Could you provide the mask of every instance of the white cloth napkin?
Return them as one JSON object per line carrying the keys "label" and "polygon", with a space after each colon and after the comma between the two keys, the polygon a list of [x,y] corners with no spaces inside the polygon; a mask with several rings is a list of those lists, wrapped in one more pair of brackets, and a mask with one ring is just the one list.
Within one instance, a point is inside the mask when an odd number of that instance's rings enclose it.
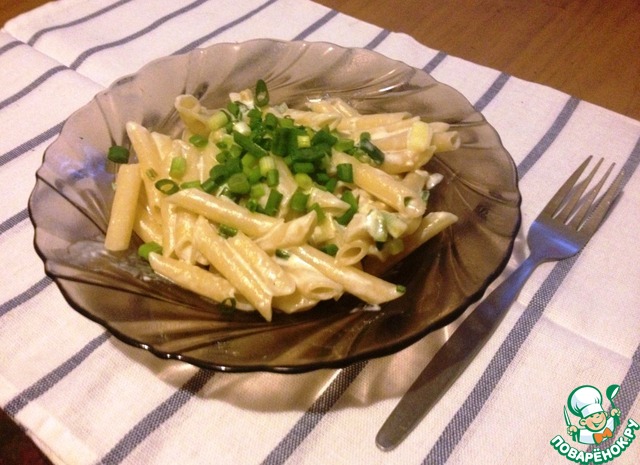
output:
{"label": "white cloth napkin", "polygon": [[[58,0],[9,21],[0,33],[0,277],[0,406],[22,426],[55,464],[119,463],[136,464],[387,464],[568,463],[568,449],[550,443],[558,435],[575,450],[601,457],[615,439],[595,449],[570,440],[562,411],[573,388],[587,384],[603,390],[614,383],[622,386],[614,404],[621,410],[622,426],[614,433],[619,438],[630,420],[640,421],[640,266],[638,243],[640,190],[637,168],[640,158],[640,123],[557,91],[428,48],[408,36],[384,30],[306,0],[134,0]],[[554,191],[587,154],[604,157],[626,170],[624,192],[609,218],[583,252],[571,260],[543,265],[536,271],[492,339],[458,381],[402,445],[390,452],[379,451],[373,442],[377,430],[430,357],[443,332],[437,332],[397,354],[337,370],[324,370],[298,375],[212,373],[175,361],[161,360],[144,351],[127,346],[70,308],[55,285],[46,276],[32,245],[34,232],[25,209],[44,150],[56,137],[65,118],[118,77],[134,72],[151,59],[215,43],[241,41],[259,37],[333,42],[343,46],[368,47],[422,69],[462,92],[497,130],[519,168],[523,223],[511,261],[500,280],[526,258],[525,231]],[[613,457],[615,463],[638,463],[640,439]]]}

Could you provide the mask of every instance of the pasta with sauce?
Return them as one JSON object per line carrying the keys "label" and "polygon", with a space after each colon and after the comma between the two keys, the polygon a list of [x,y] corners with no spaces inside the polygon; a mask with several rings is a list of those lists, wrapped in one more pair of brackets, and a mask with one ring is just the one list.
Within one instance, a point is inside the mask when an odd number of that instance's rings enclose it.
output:
{"label": "pasta with sauce", "polygon": [[455,150],[460,144],[458,134],[445,123],[428,123],[404,112],[362,115],[341,98],[330,98],[309,102],[306,109],[293,109],[284,104],[270,105],[266,84],[259,80],[255,88],[231,94],[226,108],[206,109],[193,95],[178,95],[174,105],[185,127],[181,138],[173,139],[130,121],[125,128],[136,158],[120,167],[116,180],[115,195],[104,247],[109,251],[127,250],[133,232],[145,243],[139,250],[158,274],[187,289],[238,310],[256,310],[269,322],[275,309],[288,313],[309,309],[322,300],[337,299],[347,292],[374,306],[398,298],[405,289],[380,278],[385,269],[458,220],[451,212],[428,212],[428,193],[442,178],[423,167],[436,152]]}

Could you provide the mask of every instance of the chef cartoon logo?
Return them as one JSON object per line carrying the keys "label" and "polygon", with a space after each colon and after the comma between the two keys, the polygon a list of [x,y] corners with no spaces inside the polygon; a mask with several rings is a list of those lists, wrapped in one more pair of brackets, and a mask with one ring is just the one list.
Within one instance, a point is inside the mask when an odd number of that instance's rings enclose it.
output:
{"label": "chef cartoon logo", "polygon": [[[607,413],[602,405],[602,393],[596,388],[589,385],[584,385],[573,390],[569,396],[564,412],[567,431],[574,441],[584,444],[599,444],[613,437],[613,433],[619,424],[620,410],[612,403],[619,389],[618,385],[609,386],[606,392],[611,404],[611,410]],[[573,425],[567,411],[567,406],[571,413],[579,418],[578,425]]]}
{"label": "chef cartoon logo", "polygon": [[631,445],[636,436],[635,431],[639,429],[640,425],[630,418],[626,427],[619,433],[621,410],[614,405],[614,400],[620,389],[620,385],[611,385],[606,389],[605,394],[610,406],[608,412],[603,405],[603,396],[600,390],[590,385],[583,385],[574,389],[568,397],[567,403],[564,408],[564,417],[567,434],[574,443],[591,445],[586,451],[579,450],[571,444],[558,435],[551,440],[551,444],[560,454],[577,463],[587,464],[592,463],[596,464],[609,462],[618,456]]}

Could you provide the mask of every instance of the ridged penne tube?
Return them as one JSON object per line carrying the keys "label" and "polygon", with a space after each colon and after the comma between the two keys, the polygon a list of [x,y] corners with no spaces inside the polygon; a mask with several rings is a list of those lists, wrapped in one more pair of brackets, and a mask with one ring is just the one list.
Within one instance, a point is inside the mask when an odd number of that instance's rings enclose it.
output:
{"label": "ridged penne tube", "polygon": [[149,254],[149,262],[153,270],[158,274],[166,278],[180,286],[198,294],[218,302],[222,302],[228,299],[235,297],[235,289],[228,280],[220,276],[214,274],[198,266],[195,266],[173,258],[166,257],[156,253]]}
{"label": "ridged penne tube", "polygon": [[227,239],[228,244],[235,250],[236,255],[246,262],[265,283],[271,295],[276,296],[291,294],[295,290],[296,286],[294,279],[277,264],[275,260],[259,247],[256,243],[241,232]]}
{"label": "ridged penne tube", "polygon": [[348,210],[349,204],[327,191],[313,186],[309,191],[309,197],[308,204],[312,205],[317,203],[327,214],[336,216],[341,214]]}
{"label": "ridged penne tube", "polygon": [[403,185],[401,181],[386,173],[370,165],[360,162],[353,157],[339,152],[335,152],[332,161],[334,164],[349,163],[353,165],[353,171],[354,183],[359,187],[363,189],[399,212],[409,217],[416,217],[421,216],[425,213],[426,205],[419,193],[412,190]]}
{"label": "ridged penne tube", "polygon": [[174,105],[179,114],[181,119],[190,132],[204,136],[208,136],[209,132],[226,123],[227,119],[220,111],[214,111],[202,106],[198,100],[192,95],[180,95],[175,100]]}
{"label": "ridged penne tube", "polygon": [[449,212],[429,212],[422,220],[420,225],[414,233],[405,238],[405,247],[404,254],[409,254],[421,245],[457,221],[458,217],[454,214]]}
{"label": "ridged penne tube", "polygon": [[456,150],[460,147],[461,143],[459,135],[457,131],[449,131],[445,132],[439,133],[434,133],[432,140],[433,145],[436,147],[435,152],[444,152]]}
{"label": "ridged penne tube", "polygon": [[237,229],[252,237],[262,236],[283,220],[274,218],[260,213],[251,212],[227,198],[213,196],[205,192],[198,189],[185,189],[167,197],[166,201],[203,216],[208,219],[216,223],[226,225]]}
{"label": "ridged penne tube", "polygon": [[419,169],[428,163],[431,159],[435,152],[435,146],[430,146],[427,150],[420,152],[414,152],[410,150],[390,151],[385,153],[385,159],[381,167],[382,170],[390,174],[401,174],[408,173],[414,170]]}
{"label": "ridged penne tube", "polygon": [[310,238],[310,243],[317,244],[328,242],[334,239],[338,233],[338,228],[336,224],[331,215],[327,215],[323,221],[317,223]]}
{"label": "ridged penne tube", "polygon": [[116,188],[105,239],[105,249],[112,251],[119,251],[126,250],[129,246],[136,216],[138,205],[138,199],[141,183],[139,164],[126,164],[120,166],[116,180]]}
{"label": "ridged penne tube", "polygon": [[152,216],[146,208],[139,206],[138,205],[136,217],[133,228],[134,233],[138,235],[143,242],[155,242],[162,245],[162,225],[155,216]]}
{"label": "ridged penne tube", "polygon": [[344,292],[344,287],[335,281],[329,278],[312,266],[294,254],[292,254],[286,259],[277,259],[278,263],[292,276],[296,284],[296,292],[312,301],[316,301],[332,299],[338,299]]}
{"label": "ridged penne tube", "polygon": [[383,280],[352,266],[336,266],[335,260],[330,256],[310,246],[306,245],[290,249],[292,253],[317,269],[326,276],[342,285],[347,292],[357,297],[370,304],[380,304],[397,298],[401,296],[402,292],[396,285]]}
{"label": "ridged penne tube", "polygon": [[273,157],[278,174],[279,179],[277,189],[283,196],[282,205],[288,205],[289,200],[299,187],[286,164],[281,157]]}
{"label": "ridged penne tube", "polygon": [[289,314],[301,311],[308,310],[316,305],[318,301],[310,299],[297,291],[289,295],[274,297],[273,302],[273,306],[284,312]]}
{"label": "ridged penne tube", "polygon": [[193,264],[198,263],[204,265],[209,263],[193,248],[193,233],[196,221],[198,217],[195,213],[188,211],[168,202],[164,201],[161,205],[163,227],[162,238],[163,256],[168,257],[176,257],[188,263]]}
{"label": "ridged penne tube", "polygon": [[301,245],[308,242],[315,229],[317,222],[317,216],[314,210],[303,216],[290,221],[279,223],[263,236],[258,237],[255,241],[257,245],[268,253],[272,253],[278,248],[286,248],[292,246]]}
{"label": "ridged penne tube", "polygon": [[133,122],[126,123],[127,134],[137,157],[140,168],[140,175],[143,181],[145,190],[150,208],[155,209],[159,214],[160,206],[160,202],[163,196],[161,192],[155,188],[154,184],[157,177],[162,170],[162,165],[157,146],[149,131],[144,127],[137,123]]}
{"label": "ridged penne tube", "polygon": [[429,177],[429,173],[423,170],[416,170],[410,173],[409,173],[403,178],[402,183],[410,189],[418,192],[424,190]]}
{"label": "ridged penne tube", "polygon": [[398,112],[394,113],[386,113],[359,115],[343,118],[337,126],[338,131],[345,134],[358,134],[362,132],[371,132],[371,130],[395,123],[410,117],[411,115],[405,112]]}
{"label": "ridged penne tube", "polygon": [[373,244],[371,240],[365,240],[360,239],[347,242],[338,242],[338,250],[335,257],[336,264],[340,266],[350,266],[359,264],[364,257],[369,253],[370,248]]}
{"label": "ridged penne tube", "polygon": [[313,111],[325,113],[334,113],[344,117],[351,117],[361,115],[356,109],[341,98],[330,98],[328,99],[324,99],[317,101],[311,101],[306,104]]}
{"label": "ridged penne tube", "polygon": [[197,250],[205,256],[214,268],[232,284],[253,307],[269,322],[272,318],[272,294],[268,291],[267,284],[243,258],[237,254],[237,250],[231,246],[225,238],[221,237],[218,233],[203,217],[197,221],[194,239]]}

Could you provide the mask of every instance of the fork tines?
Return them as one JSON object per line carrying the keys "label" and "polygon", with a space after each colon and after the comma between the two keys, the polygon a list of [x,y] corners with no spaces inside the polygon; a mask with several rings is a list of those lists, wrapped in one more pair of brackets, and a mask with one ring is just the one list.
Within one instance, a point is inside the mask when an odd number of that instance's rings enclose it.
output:
{"label": "fork tines", "polygon": [[604,160],[599,160],[594,167],[584,179],[580,180],[583,173],[593,157],[589,156],[577,169],[561,187],[544,209],[543,213],[586,233],[590,235],[595,231],[604,218],[621,187],[623,176],[622,170],[611,184],[608,189],[596,203],[596,198],[616,164],[611,164],[599,181],[586,194],[584,194]]}

